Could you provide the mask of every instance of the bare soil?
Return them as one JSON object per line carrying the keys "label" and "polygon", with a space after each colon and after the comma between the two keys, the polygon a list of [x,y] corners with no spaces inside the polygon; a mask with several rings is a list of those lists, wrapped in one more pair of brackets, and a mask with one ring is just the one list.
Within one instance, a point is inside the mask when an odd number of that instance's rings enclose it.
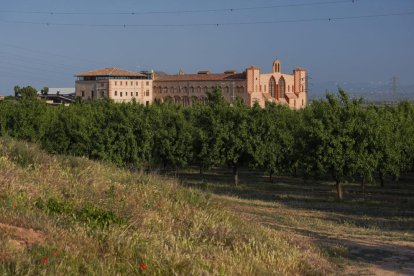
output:
{"label": "bare soil", "polygon": [[15,242],[16,249],[21,249],[25,248],[30,250],[34,244],[43,244],[45,236],[44,232],[40,231],[36,231],[32,229],[27,229],[4,224],[0,222],[0,232],[2,236],[10,239]]}

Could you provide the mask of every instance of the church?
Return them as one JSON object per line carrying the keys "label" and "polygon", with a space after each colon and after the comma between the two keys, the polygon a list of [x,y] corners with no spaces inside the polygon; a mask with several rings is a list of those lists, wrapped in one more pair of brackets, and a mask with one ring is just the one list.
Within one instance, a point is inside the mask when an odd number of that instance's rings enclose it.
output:
{"label": "church", "polygon": [[92,99],[101,99],[106,96],[117,102],[131,101],[134,97],[136,101],[147,105],[155,101],[164,101],[168,99],[174,102],[187,106],[191,105],[194,100],[206,103],[206,91],[212,91],[216,85],[221,88],[224,97],[230,102],[235,101],[238,95],[248,106],[253,106],[256,101],[263,107],[267,101],[285,104],[292,108],[300,108],[307,105],[306,82],[306,70],[299,68],[294,69],[292,74],[281,73],[281,64],[279,60],[274,60],[271,73],[261,73],[261,69],[255,66],[249,66],[242,73],[232,70],[227,70],[222,73],[211,73],[207,71],[200,71],[196,74],[185,74],[181,69],[178,75],[160,75],[152,71],[143,71],[139,73],[113,68],[105,68],[76,75],[76,95],[85,100]]}

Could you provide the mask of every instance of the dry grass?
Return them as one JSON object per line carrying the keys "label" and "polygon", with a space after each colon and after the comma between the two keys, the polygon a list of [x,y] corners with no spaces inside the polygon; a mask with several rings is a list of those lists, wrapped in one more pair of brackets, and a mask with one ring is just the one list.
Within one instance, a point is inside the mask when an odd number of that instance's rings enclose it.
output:
{"label": "dry grass", "polygon": [[[276,231],[244,219],[226,210],[221,203],[211,200],[211,193],[180,186],[177,180],[121,169],[109,164],[90,161],[86,159],[67,156],[49,156],[35,146],[3,138],[0,142],[0,221],[5,225],[44,232],[44,241],[25,248],[16,248],[13,235],[0,233],[0,275],[7,275],[238,275],[326,275],[335,273],[330,263],[320,255],[322,251],[308,240],[299,240],[281,231]],[[147,270],[142,269],[140,264],[146,264]]]}

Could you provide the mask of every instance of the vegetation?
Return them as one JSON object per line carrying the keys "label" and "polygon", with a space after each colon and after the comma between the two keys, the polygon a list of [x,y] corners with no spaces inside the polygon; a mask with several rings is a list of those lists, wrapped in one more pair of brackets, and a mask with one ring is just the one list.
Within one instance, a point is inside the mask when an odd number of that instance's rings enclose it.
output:
{"label": "vegetation", "polygon": [[[286,233],[265,228],[256,223],[246,221],[231,213],[208,192],[204,193],[198,190],[181,187],[177,180],[145,174],[141,171],[121,169],[110,163],[91,161],[85,158],[59,155],[48,155],[33,144],[18,142],[9,138],[0,138],[0,275],[202,275],[326,275],[335,272],[330,263],[323,258],[325,251],[302,238],[298,239]],[[39,236],[37,244],[32,242]]]}
{"label": "vegetation", "polygon": [[[229,165],[233,170],[234,185],[239,183],[238,171],[240,167],[259,168],[270,173],[270,182],[277,174],[303,172],[304,177],[322,180],[332,177],[336,181],[338,200],[343,200],[342,184],[359,178],[364,193],[367,181],[372,182],[374,173],[379,171],[380,181],[384,187],[384,178],[390,176],[397,180],[401,172],[413,170],[414,160],[414,109],[410,102],[401,102],[395,107],[387,106],[380,108],[374,106],[362,107],[362,99],[352,99],[340,89],[338,95],[327,93],[327,100],[313,101],[312,105],[300,110],[292,110],[285,106],[268,103],[264,109],[256,105],[248,107],[239,99],[231,104],[222,98],[221,91],[217,88],[208,95],[208,106],[203,106],[195,101],[194,106],[184,108],[169,101],[154,104],[147,107],[136,102],[116,104],[110,99],[85,103],[78,100],[73,105],[56,107],[25,97],[17,103],[8,101],[0,102],[0,134],[39,144],[50,153],[84,156],[92,159],[108,161],[117,165],[138,167],[152,165],[161,165],[165,174],[169,168],[197,165],[201,172],[214,166]],[[18,91],[26,90],[16,87]]]}

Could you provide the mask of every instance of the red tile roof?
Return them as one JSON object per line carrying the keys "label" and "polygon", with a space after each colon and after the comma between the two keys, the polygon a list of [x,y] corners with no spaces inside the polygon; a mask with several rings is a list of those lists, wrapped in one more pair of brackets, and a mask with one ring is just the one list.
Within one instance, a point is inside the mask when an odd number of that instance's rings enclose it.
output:
{"label": "red tile roof", "polygon": [[90,76],[145,76],[145,75],[138,73],[130,71],[120,69],[116,68],[102,68],[104,69],[100,69],[75,75],[75,77]]}
{"label": "red tile roof", "polygon": [[257,67],[252,65],[253,66],[251,66],[245,69],[256,69],[260,70],[261,69]]}
{"label": "red tile roof", "polygon": [[307,70],[297,67],[299,68],[294,69],[294,71],[305,71]]}
{"label": "red tile roof", "polygon": [[161,81],[159,82],[166,81],[206,81],[227,80],[244,80],[246,79],[246,75],[242,73],[238,73],[240,74],[195,74],[173,75],[166,75],[160,76],[154,80],[156,82]]}

